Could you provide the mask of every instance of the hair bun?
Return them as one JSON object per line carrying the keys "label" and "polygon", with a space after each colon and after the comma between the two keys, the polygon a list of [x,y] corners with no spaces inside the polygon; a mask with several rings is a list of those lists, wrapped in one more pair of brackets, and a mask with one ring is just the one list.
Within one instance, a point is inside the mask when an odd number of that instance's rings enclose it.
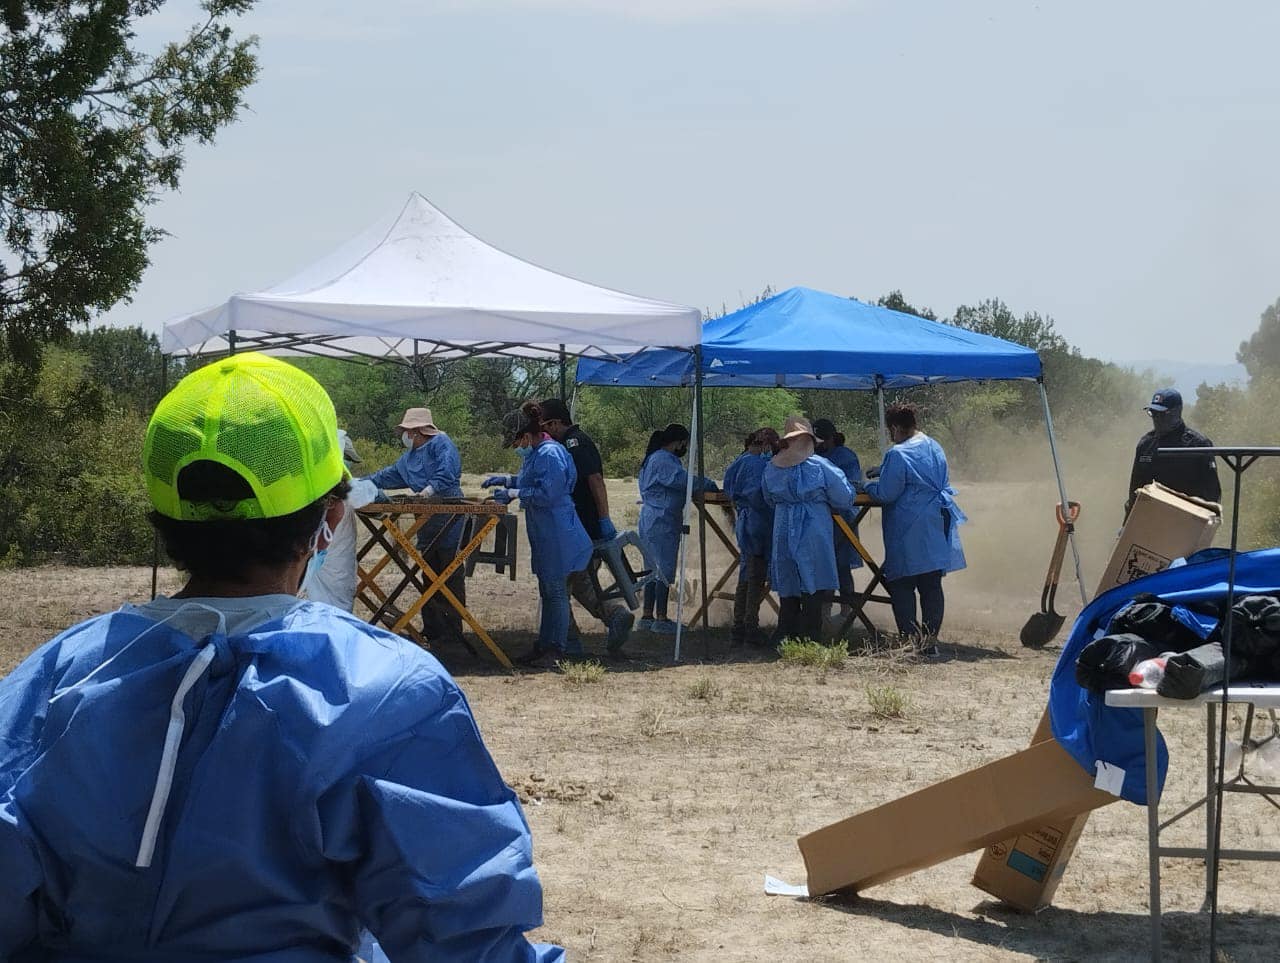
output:
{"label": "hair bun", "polygon": [[529,419],[541,423],[543,419],[542,410],[541,406],[536,401],[530,400],[523,403],[521,407],[522,413]]}

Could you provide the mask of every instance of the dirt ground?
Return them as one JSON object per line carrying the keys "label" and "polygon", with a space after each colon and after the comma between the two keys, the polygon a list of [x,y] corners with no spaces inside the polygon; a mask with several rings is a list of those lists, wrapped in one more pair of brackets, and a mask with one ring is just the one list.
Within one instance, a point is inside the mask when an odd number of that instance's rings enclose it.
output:
{"label": "dirt ground", "polygon": [[[857,899],[810,902],[764,895],[764,874],[803,883],[804,870],[795,839],[808,831],[1024,747],[1043,709],[1057,649],[1034,653],[1019,646],[1016,632],[1036,606],[1051,539],[1052,491],[1041,486],[962,488],[970,569],[947,579],[949,609],[941,660],[918,662],[897,654],[859,657],[828,673],[780,664],[771,653],[729,651],[723,629],[687,640],[683,664],[671,664],[671,640],[640,636],[597,683],[577,684],[558,672],[503,673],[487,660],[451,650],[438,653],[467,692],[498,765],[525,800],[546,895],[546,924],[533,937],[564,944],[574,960],[1124,960],[1147,955],[1148,942],[1145,810],[1119,801],[1093,815],[1052,907],[1033,917],[1010,912],[969,885],[976,853],[870,890]],[[150,570],[48,568],[0,573],[0,673],[65,626],[150,593]],[[1231,959],[1274,959],[1280,940],[1273,872],[1264,864],[1228,863],[1222,869],[1220,941]],[[473,611],[511,653],[528,648],[536,621],[536,590],[522,563],[517,582],[480,569],[468,585]],[[1208,947],[1201,864],[1170,859],[1164,866],[1165,948],[1171,958],[1204,958]],[[1202,778],[1203,716],[1189,709],[1161,719],[1173,759],[1164,810],[1192,797]],[[1224,845],[1280,849],[1280,824],[1262,799],[1230,798]],[[1088,573],[1096,580],[1116,521],[1101,518],[1081,535]],[[903,719],[878,719],[869,706],[868,685],[892,686],[908,703]],[[603,651],[603,630],[579,612],[589,649]],[[1071,616],[1080,606],[1074,580],[1067,579],[1059,610]],[[615,505],[634,500],[634,488],[614,486]],[[163,570],[161,592],[181,584],[176,573]],[[1198,821],[1180,837],[1189,845],[1202,836]],[[724,553],[708,553],[713,573],[724,567]],[[875,518],[864,530],[877,553]]]}

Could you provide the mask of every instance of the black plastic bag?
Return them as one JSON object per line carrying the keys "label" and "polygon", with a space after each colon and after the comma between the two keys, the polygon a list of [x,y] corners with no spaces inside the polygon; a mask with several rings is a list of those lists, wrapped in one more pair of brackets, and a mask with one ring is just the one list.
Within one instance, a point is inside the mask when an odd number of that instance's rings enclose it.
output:
{"label": "black plastic bag", "polygon": [[[1220,643],[1214,642],[1169,657],[1166,662],[1164,675],[1156,691],[1161,696],[1178,699],[1192,699],[1206,689],[1223,683],[1225,673],[1225,657]],[[1238,678],[1242,673],[1233,666],[1233,677]]]}
{"label": "black plastic bag", "polygon": [[1233,672],[1233,677],[1247,675],[1263,680],[1276,680],[1280,666],[1280,598],[1264,595],[1250,595],[1238,599],[1231,610],[1232,632],[1232,654],[1233,668],[1238,665],[1241,671]]}
{"label": "black plastic bag", "polygon": [[1182,652],[1201,646],[1206,640],[1175,616],[1174,607],[1149,593],[1143,593],[1115,614],[1107,626],[1108,635],[1134,634],[1158,646],[1161,652]]}
{"label": "black plastic bag", "polygon": [[1077,659],[1075,672],[1077,681],[1083,688],[1096,692],[1103,692],[1112,689],[1130,689],[1129,673],[1139,662],[1156,657],[1168,650],[1150,642],[1136,634],[1126,633],[1105,636],[1094,640],[1084,647]]}

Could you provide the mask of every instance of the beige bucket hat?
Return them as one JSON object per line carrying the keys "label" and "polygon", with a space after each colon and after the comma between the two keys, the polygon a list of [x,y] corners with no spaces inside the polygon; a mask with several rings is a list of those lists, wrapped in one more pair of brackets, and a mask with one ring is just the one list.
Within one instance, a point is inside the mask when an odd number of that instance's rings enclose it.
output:
{"label": "beige bucket hat", "polygon": [[440,430],[434,425],[431,409],[424,407],[407,409],[401,421],[397,427],[402,430],[411,429],[418,429],[429,435],[439,434]]}
{"label": "beige bucket hat", "polygon": [[783,468],[793,467],[801,463],[814,453],[816,440],[811,423],[806,419],[795,416],[786,418],[782,439],[785,446],[773,457],[772,462],[776,467]]}

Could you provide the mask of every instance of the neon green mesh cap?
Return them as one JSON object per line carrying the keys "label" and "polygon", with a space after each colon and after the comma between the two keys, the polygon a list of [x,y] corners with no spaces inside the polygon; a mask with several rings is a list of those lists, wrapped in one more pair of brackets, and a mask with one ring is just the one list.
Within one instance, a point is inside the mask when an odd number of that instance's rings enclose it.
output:
{"label": "neon green mesh cap", "polygon": [[[212,363],[184,377],[158,404],[149,423],[143,449],[143,467],[151,503],[161,515],[180,520],[248,519],[277,517],[293,513],[327,494],[345,475],[334,407],[325,390],[310,375],[283,361],[258,353],[244,353]],[[231,503],[196,502],[179,497],[178,474],[190,463],[203,460],[217,462],[235,472],[250,486],[255,496]]]}

